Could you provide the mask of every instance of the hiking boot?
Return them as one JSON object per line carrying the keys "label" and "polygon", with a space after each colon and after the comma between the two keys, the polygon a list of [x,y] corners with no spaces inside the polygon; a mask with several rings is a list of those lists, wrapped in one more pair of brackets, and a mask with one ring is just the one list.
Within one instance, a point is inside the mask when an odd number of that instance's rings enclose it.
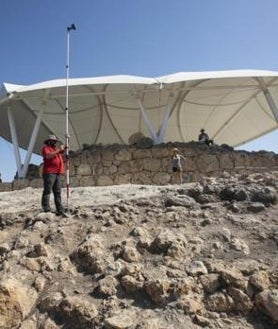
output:
{"label": "hiking boot", "polygon": [[70,216],[68,214],[63,211],[58,211],[60,212],[56,212],[56,215],[61,217],[63,218],[67,218]]}

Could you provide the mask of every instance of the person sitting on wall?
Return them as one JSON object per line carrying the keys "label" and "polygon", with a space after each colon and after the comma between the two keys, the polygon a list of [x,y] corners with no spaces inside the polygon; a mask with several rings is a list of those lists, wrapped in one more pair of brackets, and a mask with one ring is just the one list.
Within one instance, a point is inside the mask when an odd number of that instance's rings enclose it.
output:
{"label": "person sitting on wall", "polygon": [[200,132],[198,139],[200,143],[204,143],[208,145],[208,146],[213,145],[213,140],[209,139],[209,137],[207,133],[206,134],[205,129],[201,129]]}

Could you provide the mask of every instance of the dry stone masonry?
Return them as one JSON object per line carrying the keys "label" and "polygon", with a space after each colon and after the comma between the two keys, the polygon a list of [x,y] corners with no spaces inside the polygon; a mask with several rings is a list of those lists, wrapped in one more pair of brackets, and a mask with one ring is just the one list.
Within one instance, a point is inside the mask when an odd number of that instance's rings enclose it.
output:
{"label": "dry stone masonry", "polygon": [[[166,185],[172,183],[171,161],[172,149],[177,146],[181,153],[186,156],[186,160],[183,165],[184,169],[184,182],[191,182],[198,181],[204,176],[220,176],[223,172],[234,173],[243,172],[266,171],[278,168],[278,155],[271,152],[267,152],[263,151],[257,152],[235,151],[230,147],[226,145],[219,146],[215,145],[210,147],[194,142],[189,143],[172,143],[156,145],[149,144],[139,145],[116,145],[104,146],[100,145],[86,146],[81,150],[70,154],[70,176],[71,186],[75,187],[80,186],[106,186],[124,184],[131,184]],[[12,183],[0,184],[0,191],[21,189],[29,186],[34,187],[42,187],[42,182],[39,176],[38,166],[30,165],[28,179],[24,180],[16,180]]]}

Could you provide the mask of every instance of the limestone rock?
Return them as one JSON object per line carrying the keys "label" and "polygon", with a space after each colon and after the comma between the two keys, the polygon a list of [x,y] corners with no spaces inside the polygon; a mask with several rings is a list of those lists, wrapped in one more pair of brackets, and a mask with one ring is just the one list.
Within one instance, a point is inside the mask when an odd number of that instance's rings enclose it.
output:
{"label": "limestone rock", "polygon": [[20,260],[20,264],[24,266],[29,270],[32,271],[37,271],[37,272],[41,271],[42,267],[41,265],[42,265],[39,259],[29,258],[24,257]]}
{"label": "limestone rock", "polygon": [[27,286],[23,286],[20,282],[14,279],[10,278],[11,279],[6,279],[0,282],[0,308],[1,312],[0,323],[0,328],[17,328],[22,321],[28,314],[34,305],[37,298],[36,292]]}
{"label": "limestone rock", "polygon": [[46,279],[42,276],[38,276],[35,280],[33,284],[33,285],[36,290],[36,291],[41,292],[44,288],[46,283]]}
{"label": "limestone rock", "polygon": [[78,166],[76,170],[76,174],[82,176],[89,176],[91,173],[91,166],[90,168],[89,164],[83,163]]}
{"label": "limestone rock", "polygon": [[153,183],[159,185],[165,185],[169,183],[171,179],[171,175],[169,173],[165,172],[159,172],[155,174],[153,178]]}
{"label": "limestone rock", "polygon": [[131,156],[130,152],[126,149],[122,149],[118,151],[115,155],[115,159],[119,161],[126,161],[131,160]]}
{"label": "limestone rock", "polygon": [[189,275],[195,276],[199,275],[206,274],[209,272],[202,261],[194,261],[186,265],[186,270]]}
{"label": "limestone rock", "polygon": [[238,201],[243,201],[248,200],[249,196],[247,191],[243,188],[239,188],[235,193],[235,199]]}
{"label": "limestone rock", "polygon": [[152,318],[148,319],[139,319],[139,322],[136,328],[141,329],[157,329],[162,328],[159,325],[159,319],[157,318]]}
{"label": "limestone rock", "polygon": [[152,249],[163,252],[167,252],[168,249],[176,239],[176,235],[171,231],[167,229],[162,231],[155,237],[155,238],[152,243]]}
{"label": "limestone rock", "polygon": [[126,275],[138,276],[138,275],[141,271],[143,267],[143,264],[139,263],[125,263],[122,269],[121,273],[123,276]]}
{"label": "limestone rock", "polygon": [[4,255],[9,251],[10,251],[10,247],[8,243],[4,243],[0,244],[0,257]]}
{"label": "limestone rock", "polygon": [[233,287],[245,290],[247,284],[241,272],[236,269],[230,268],[228,269],[224,269],[220,270],[220,277],[227,287]]}
{"label": "limestone rock", "polygon": [[15,244],[15,249],[21,249],[25,248],[29,246],[30,242],[28,239],[23,236],[19,236]]}
{"label": "limestone rock", "polygon": [[110,317],[105,320],[105,329],[128,329],[132,327],[134,323],[134,319],[132,316],[124,315],[117,315]]}
{"label": "limestone rock", "polygon": [[1,312],[0,323],[0,328],[6,329],[11,328],[15,328],[19,326],[22,321],[23,317],[21,307],[15,296],[3,287],[0,287],[0,308]]}
{"label": "limestone rock", "polygon": [[234,305],[233,308],[238,312],[242,314],[247,314],[252,310],[253,306],[253,304],[247,294],[246,294],[241,290],[233,287],[228,290],[229,295],[233,298]]}
{"label": "limestone rock", "polygon": [[177,298],[178,298],[181,296],[189,294],[191,291],[196,290],[197,284],[194,279],[193,277],[184,277],[186,278],[178,279],[175,283],[173,289],[173,296]]}
{"label": "limestone rock", "polygon": [[113,185],[113,181],[109,176],[105,175],[101,175],[97,180],[97,186],[106,186]]}
{"label": "limestone rock", "polygon": [[153,140],[152,139],[148,137],[145,137],[137,141],[137,147],[141,149],[147,149],[151,148],[154,144]]}
{"label": "limestone rock", "polygon": [[218,273],[211,273],[209,274],[201,275],[199,279],[201,284],[202,284],[203,288],[206,293],[211,294],[215,293],[221,286],[220,277]]}
{"label": "limestone rock", "polygon": [[222,237],[225,240],[223,241],[230,242],[232,237],[231,231],[227,228],[225,227],[222,229],[223,230],[219,232]]}
{"label": "limestone rock", "polygon": [[125,246],[123,250],[122,257],[124,260],[131,263],[132,262],[138,262],[140,260],[141,256],[140,254],[135,247],[127,246]]}
{"label": "limestone rock", "polygon": [[163,302],[167,297],[167,293],[170,286],[169,282],[164,280],[156,279],[158,280],[147,281],[144,286],[147,293],[151,299],[154,303],[159,304]]}
{"label": "limestone rock", "polygon": [[144,134],[140,132],[137,132],[133,134],[129,137],[128,142],[129,145],[134,145],[138,143],[138,141],[144,138],[145,138]]}
{"label": "limestone rock", "polygon": [[260,202],[266,205],[266,206],[268,205],[277,203],[277,194],[274,188],[270,187],[266,187],[262,189],[254,192],[251,197],[251,201],[256,202]]}
{"label": "limestone rock", "polygon": [[99,281],[98,291],[105,296],[110,296],[115,295],[117,291],[117,287],[118,283],[117,279],[111,275],[109,275]]}
{"label": "limestone rock", "polygon": [[228,313],[232,311],[233,309],[233,300],[229,295],[219,292],[209,296],[206,301],[206,307],[209,311],[216,312],[223,312]]}
{"label": "limestone rock", "polygon": [[219,161],[220,163],[220,167],[223,169],[227,169],[225,170],[232,169],[234,167],[234,163],[232,155],[229,153],[224,154],[226,153],[222,154],[221,155]]}
{"label": "limestone rock", "polygon": [[144,160],[143,162],[144,170],[152,172],[158,172],[160,170],[161,166],[161,160],[159,159],[154,159],[152,158],[148,159],[149,158],[145,159]]}
{"label": "limestone rock", "polygon": [[217,157],[213,155],[207,154],[209,155],[200,155],[197,160],[196,165],[197,163],[197,167],[200,172],[208,173],[209,172],[218,171],[220,167],[219,161]]}
{"label": "limestone rock", "polygon": [[47,246],[44,244],[35,244],[30,252],[27,253],[27,257],[35,258],[38,257],[47,257],[48,255]]}
{"label": "limestone rock", "polygon": [[262,312],[266,314],[273,319],[273,320],[278,321],[278,290],[276,289],[274,290],[266,290],[260,293],[256,296],[256,304]]}
{"label": "limestone rock", "polygon": [[81,298],[73,296],[74,297],[68,297],[62,300],[59,307],[66,321],[70,323],[72,327],[81,328],[88,328],[93,327],[94,321],[98,313],[96,306],[93,303]]}
{"label": "limestone rock", "polygon": [[55,323],[54,321],[49,318],[47,318],[42,324],[41,322],[38,328],[39,329],[59,329],[59,328]]}
{"label": "limestone rock", "polygon": [[138,280],[134,277],[130,275],[126,275],[122,277],[121,282],[122,285],[128,293],[133,293],[141,290],[143,286],[143,282]]}
{"label": "limestone rock", "polygon": [[194,318],[194,322],[200,326],[203,327],[207,328],[206,327],[210,326],[211,322],[211,320],[203,316],[196,314]]}
{"label": "limestone rock", "polygon": [[263,203],[259,202],[252,202],[248,205],[247,206],[247,210],[254,213],[258,213],[265,210],[265,205]]}
{"label": "limestone rock", "polygon": [[168,195],[165,200],[165,205],[166,207],[177,206],[188,207],[186,208],[192,207],[196,205],[196,201],[192,198],[186,195],[172,196],[174,195]]}
{"label": "limestone rock", "polygon": [[236,189],[234,187],[230,186],[226,186],[220,191],[219,195],[222,200],[231,201],[235,199],[236,197]]}
{"label": "limestone rock", "polygon": [[196,300],[193,298],[192,297],[183,295],[177,302],[177,307],[181,309],[187,314],[197,314],[202,312],[203,308],[203,306],[201,302]]}
{"label": "limestone rock", "polygon": [[76,265],[79,271],[83,271],[91,274],[104,272],[105,268],[111,257],[107,255],[104,257],[105,252],[103,246],[104,243],[102,239],[99,235],[91,235],[87,237],[86,241],[82,244],[70,254],[70,258],[72,262]]}
{"label": "limestone rock", "polygon": [[237,251],[239,251],[243,253],[245,255],[249,255],[250,251],[249,247],[246,242],[241,239],[237,238],[233,238],[230,244],[231,248]]}
{"label": "limestone rock", "polygon": [[132,230],[131,235],[138,237],[138,247],[141,248],[149,248],[151,245],[151,241],[152,243],[151,237],[149,233],[145,228],[141,227],[137,227]]}
{"label": "limestone rock", "polygon": [[250,284],[258,290],[261,291],[265,290],[269,287],[270,283],[269,277],[267,272],[265,271],[260,271],[250,276],[249,280]]}
{"label": "limestone rock", "polygon": [[180,259],[185,256],[187,252],[186,247],[186,243],[185,239],[176,239],[170,246],[167,251],[167,255],[174,258],[179,259]]}
{"label": "limestone rock", "polygon": [[21,329],[37,329],[37,323],[36,319],[32,318],[31,318],[29,319],[28,319],[22,322],[20,328]]}
{"label": "limestone rock", "polygon": [[152,154],[153,158],[167,158],[167,159],[169,158],[171,153],[169,149],[168,148],[160,147],[159,145],[157,146],[152,148]]}
{"label": "limestone rock", "polygon": [[56,311],[59,309],[59,305],[63,298],[63,296],[60,292],[54,291],[53,292],[49,292],[46,296],[43,297],[39,304],[39,307],[40,311],[45,312],[51,312]]}

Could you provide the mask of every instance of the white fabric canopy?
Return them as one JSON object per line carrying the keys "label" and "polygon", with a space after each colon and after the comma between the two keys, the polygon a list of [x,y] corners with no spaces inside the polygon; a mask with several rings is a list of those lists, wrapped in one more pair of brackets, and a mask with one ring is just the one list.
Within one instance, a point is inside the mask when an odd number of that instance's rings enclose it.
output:
{"label": "white fabric canopy", "polygon": [[[172,141],[188,142],[197,139],[200,129],[204,128],[216,144],[225,144],[237,146],[254,139],[278,128],[278,72],[251,70],[237,70],[233,71],[203,72],[184,72],[156,78],[149,78],[130,76],[115,76],[69,79],[69,118],[70,150],[82,149],[83,144],[100,144],[127,143],[130,136],[134,133],[140,131],[145,135],[154,138],[156,143]],[[32,138],[34,143],[31,151],[39,154],[43,143],[48,134],[54,134],[63,141],[65,140],[65,123],[66,79],[61,79],[25,86],[21,86],[3,83],[0,95],[0,135],[9,142],[17,140],[20,147],[27,149]]]}

